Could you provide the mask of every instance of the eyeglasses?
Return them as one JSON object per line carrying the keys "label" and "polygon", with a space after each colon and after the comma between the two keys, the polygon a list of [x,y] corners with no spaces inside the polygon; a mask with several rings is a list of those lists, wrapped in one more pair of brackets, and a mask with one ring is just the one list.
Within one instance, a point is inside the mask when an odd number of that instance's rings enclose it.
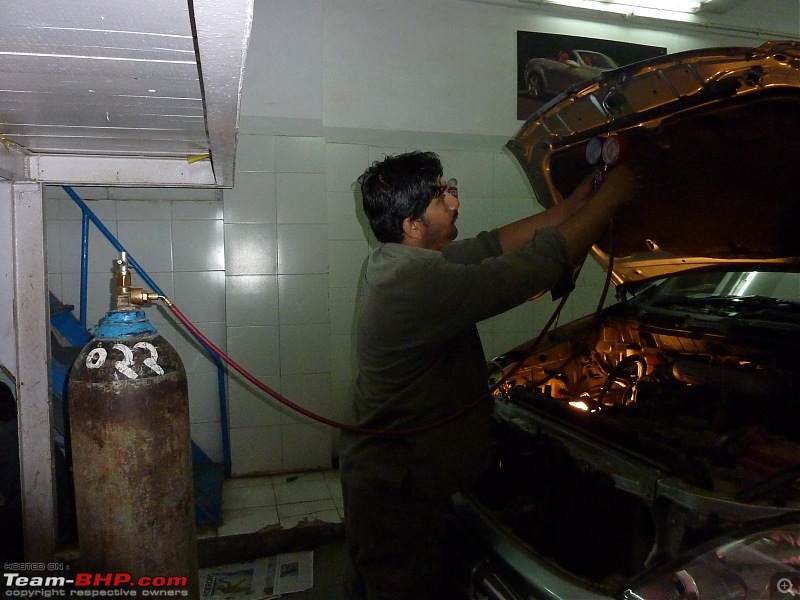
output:
{"label": "eyeglasses", "polygon": [[436,186],[436,193],[434,197],[438,197],[442,195],[447,192],[454,196],[454,197],[458,198],[458,181],[454,178],[450,178],[444,183],[440,185]]}

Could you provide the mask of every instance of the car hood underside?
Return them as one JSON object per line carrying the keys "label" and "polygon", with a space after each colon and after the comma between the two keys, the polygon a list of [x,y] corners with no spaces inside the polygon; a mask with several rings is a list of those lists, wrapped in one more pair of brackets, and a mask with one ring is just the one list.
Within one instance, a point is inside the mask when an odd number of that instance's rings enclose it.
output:
{"label": "car hood underside", "polygon": [[800,43],[768,43],[758,49],[719,49],[689,52],[653,59],[603,74],[586,83],[569,89],[532,116],[508,145],[524,169],[540,202],[547,207],[565,197],[593,168],[586,160],[586,148],[591,139],[617,135],[623,140],[626,160],[637,164],[644,176],[640,199],[615,216],[612,227],[592,251],[604,267],[613,256],[614,282],[620,286],[691,269],[724,265],[770,265],[775,268],[789,268],[800,261],[800,236],[795,232],[800,213],[797,191],[800,187],[800,170],[796,165],[800,141]]}

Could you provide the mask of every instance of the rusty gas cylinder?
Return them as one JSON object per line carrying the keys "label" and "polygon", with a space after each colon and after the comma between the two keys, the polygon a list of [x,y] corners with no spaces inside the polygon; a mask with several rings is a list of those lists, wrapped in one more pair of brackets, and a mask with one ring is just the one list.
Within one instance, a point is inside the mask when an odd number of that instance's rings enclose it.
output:
{"label": "rusty gas cylinder", "polygon": [[111,311],[101,320],[94,337],[83,349],[73,365],[68,384],[70,433],[81,567],[91,571],[128,573],[135,583],[140,577],[184,578],[189,597],[198,597],[197,562],[187,378],[178,354],[147,319],[143,310],[128,306]]}

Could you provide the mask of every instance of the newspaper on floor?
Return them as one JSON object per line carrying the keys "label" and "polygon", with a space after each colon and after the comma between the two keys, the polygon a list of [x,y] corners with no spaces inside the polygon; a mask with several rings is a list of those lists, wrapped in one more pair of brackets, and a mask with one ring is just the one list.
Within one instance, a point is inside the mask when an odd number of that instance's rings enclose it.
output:
{"label": "newspaper on floor", "polygon": [[285,594],[308,590],[313,587],[313,552],[286,553],[257,560],[252,562],[229,565],[200,571],[201,598],[219,600],[255,600],[279,598]]}

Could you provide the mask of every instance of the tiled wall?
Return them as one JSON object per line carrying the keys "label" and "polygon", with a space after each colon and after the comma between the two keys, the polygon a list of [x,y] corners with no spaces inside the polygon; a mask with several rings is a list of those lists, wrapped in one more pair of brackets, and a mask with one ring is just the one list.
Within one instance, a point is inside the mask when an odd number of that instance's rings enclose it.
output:
{"label": "tiled wall", "polygon": [[[371,162],[418,146],[383,147],[311,137],[253,134],[240,135],[235,188],[223,191],[151,190],[75,188],[154,280],[211,341],[269,387],[313,412],[338,420],[345,419],[355,377],[354,353],[355,314],[360,278],[367,254],[375,244],[361,210],[355,180]],[[233,475],[330,468],[336,454],[337,432],[285,408],[234,373],[228,379],[230,435]],[[459,179],[461,206],[459,223],[462,238],[540,210],[513,158],[502,150],[433,148],[421,138],[419,146],[439,152],[447,175]],[[179,352],[188,372],[193,439],[215,460],[223,460],[216,366],[162,306],[146,308],[149,319]],[[80,211],[60,188],[49,187],[46,207],[49,285],[64,302],[79,305]],[[536,335],[556,305],[546,297],[479,324],[488,358]],[[88,323],[94,325],[110,307],[112,265],[117,253],[92,225],[90,239]],[[587,264],[561,322],[595,309],[604,274],[593,264]]]}
{"label": "tiled wall", "polygon": [[[256,135],[240,135],[235,188],[224,191],[226,270],[228,309],[228,340],[230,355],[279,393],[315,412],[331,417],[331,355],[328,292],[331,280],[325,195],[325,145],[323,139]],[[331,466],[332,430],[292,414],[235,376],[231,383],[231,440],[234,474]]]}

